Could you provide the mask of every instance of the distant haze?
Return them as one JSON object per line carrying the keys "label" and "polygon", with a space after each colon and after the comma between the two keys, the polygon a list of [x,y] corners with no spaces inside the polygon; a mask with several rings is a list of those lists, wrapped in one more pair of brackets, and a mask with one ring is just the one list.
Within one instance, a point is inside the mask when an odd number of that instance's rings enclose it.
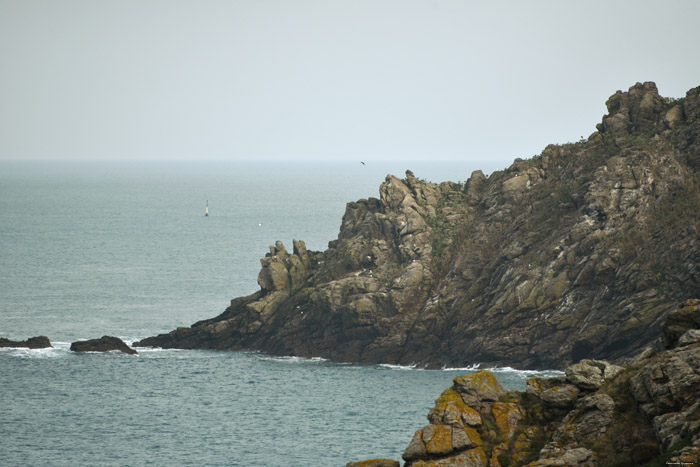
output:
{"label": "distant haze", "polygon": [[160,160],[315,159],[399,160],[424,159],[497,159],[506,161],[539,153],[547,144],[575,141],[592,133],[605,111],[605,100],[618,89],[626,90],[637,81],[655,81],[663,96],[682,97],[688,89],[699,85],[700,2],[696,0],[652,1],[550,1],[272,0],[119,0],[0,0],[0,159]]}

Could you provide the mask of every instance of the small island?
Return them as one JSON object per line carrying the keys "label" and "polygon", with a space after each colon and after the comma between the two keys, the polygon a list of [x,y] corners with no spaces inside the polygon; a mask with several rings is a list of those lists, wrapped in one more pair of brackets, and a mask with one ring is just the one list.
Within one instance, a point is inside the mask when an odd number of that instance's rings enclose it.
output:
{"label": "small island", "polygon": [[104,336],[98,339],[94,339],[83,341],[78,341],[71,343],[70,350],[74,352],[100,352],[119,351],[128,354],[133,355],[137,354],[137,351],[129,346],[119,338],[111,336]]}
{"label": "small island", "polygon": [[4,347],[7,348],[25,348],[34,349],[51,348],[52,346],[48,337],[46,336],[36,336],[23,341],[16,341],[5,338],[0,338],[0,348]]}

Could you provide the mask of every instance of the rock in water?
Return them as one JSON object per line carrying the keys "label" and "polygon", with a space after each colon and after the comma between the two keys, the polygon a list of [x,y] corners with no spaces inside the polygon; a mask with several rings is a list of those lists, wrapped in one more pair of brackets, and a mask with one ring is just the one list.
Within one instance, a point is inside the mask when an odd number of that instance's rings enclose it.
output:
{"label": "rock in water", "polygon": [[120,351],[129,354],[137,354],[137,351],[130,347],[119,338],[110,336],[103,336],[102,338],[73,342],[71,345],[70,350],[76,352],[97,352]]}
{"label": "rock in water", "polygon": [[52,346],[47,336],[37,336],[36,337],[32,337],[24,341],[14,341],[4,338],[0,338],[0,347],[20,347],[34,349],[49,348],[53,347]]}

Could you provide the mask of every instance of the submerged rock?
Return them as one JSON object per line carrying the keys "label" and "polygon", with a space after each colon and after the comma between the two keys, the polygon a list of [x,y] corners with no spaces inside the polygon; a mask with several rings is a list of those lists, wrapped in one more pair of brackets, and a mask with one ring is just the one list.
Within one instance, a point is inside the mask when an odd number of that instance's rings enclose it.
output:
{"label": "submerged rock", "polygon": [[129,354],[137,354],[137,351],[130,347],[119,338],[110,336],[104,336],[98,339],[94,339],[83,341],[77,341],[72,343],[69,350],[76,352],[99,352],[118,351]]}
{"label": "submerged rock", "polygon": [[47,336],[38,336],[32,337],[24,341],[15,341],[4,338],[0,338],[0,347],[20,347],[34,349],[51,348],[52,346]]}

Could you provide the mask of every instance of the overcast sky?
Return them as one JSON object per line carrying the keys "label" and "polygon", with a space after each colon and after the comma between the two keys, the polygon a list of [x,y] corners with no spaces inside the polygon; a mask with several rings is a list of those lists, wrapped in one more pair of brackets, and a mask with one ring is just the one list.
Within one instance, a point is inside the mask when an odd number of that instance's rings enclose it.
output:
{"label": "overcast sky", "polygon": [[562,143],[590,135],[605,112],[605,100],[618,89],[626,90],[637,81],[655,81],[662,95],[680,97],[700,83],[700,0],[606,1],[328,0],[119,0],[0,0],[0,159],[222,159],[502,159],[536,155],[549,143]]}

